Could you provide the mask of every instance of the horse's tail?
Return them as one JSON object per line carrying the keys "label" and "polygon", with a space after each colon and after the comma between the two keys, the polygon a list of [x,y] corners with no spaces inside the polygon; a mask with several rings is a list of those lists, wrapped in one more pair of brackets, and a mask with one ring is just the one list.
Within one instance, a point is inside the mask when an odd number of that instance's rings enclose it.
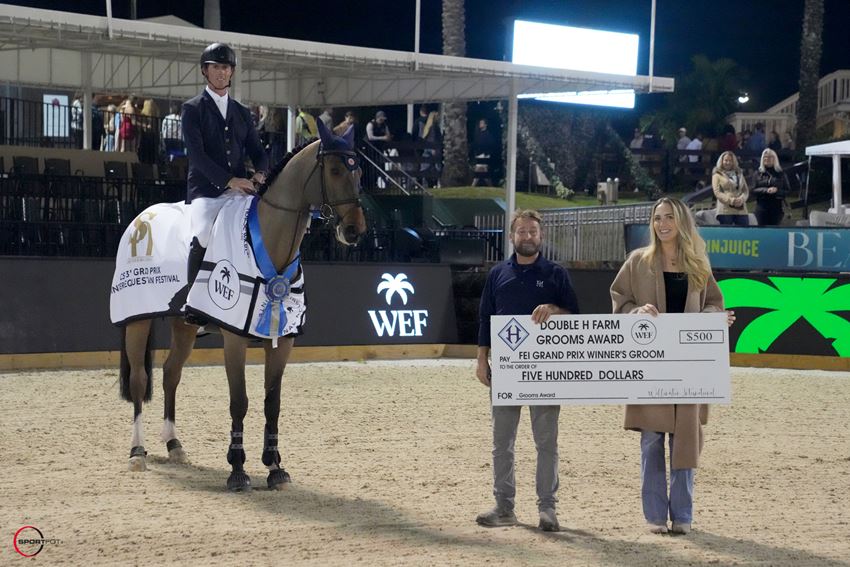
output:
{"label": "horse's tail", "polygon": [[[126,350],[126,325],[120,329],[121,337],[120,362],[119,380],[120,390],[120,397],[129,402],[133,401],[131,393],[130,382],[130,365]],[[142,399],[146,402],[152,399],[153,382],[152,377],[153,364],[152,347],[154,339],[154,325],[151,324],[146,344],[144,365],[147,381],[144,398]]]}

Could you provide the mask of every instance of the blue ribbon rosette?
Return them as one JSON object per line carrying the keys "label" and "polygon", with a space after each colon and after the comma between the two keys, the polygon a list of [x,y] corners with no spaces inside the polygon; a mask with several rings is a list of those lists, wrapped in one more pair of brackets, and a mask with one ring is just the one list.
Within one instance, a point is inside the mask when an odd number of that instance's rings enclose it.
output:
{"label": "blue ribbon rosette", "polygon": [[257,334],[272,337],[274,349],[277,345],[277,338],[283,335],[287,320],[284,301],[291,291],[291,282],[297,273],[300,263],[300,251],[295,257],[279,274],[275,268],[264,245],[260,229],[257,208],[259,197],[255,197],[251,204],[248,216],[248,228],[251,236],[253,253],[259,269],[265,281],[265,292],[268,299],[262,308],[258,322],[254,330]]}

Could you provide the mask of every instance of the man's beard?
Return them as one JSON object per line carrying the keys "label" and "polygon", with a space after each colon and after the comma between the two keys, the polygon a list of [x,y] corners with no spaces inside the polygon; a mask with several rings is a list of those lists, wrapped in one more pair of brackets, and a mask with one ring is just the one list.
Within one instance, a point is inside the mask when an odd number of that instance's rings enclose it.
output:
{"label": "man's beard", "polygon": [[517,254],[527,257],[531,257],[538,253],[540,249],[541,245],[531,242],[523,242],[515,246]]}

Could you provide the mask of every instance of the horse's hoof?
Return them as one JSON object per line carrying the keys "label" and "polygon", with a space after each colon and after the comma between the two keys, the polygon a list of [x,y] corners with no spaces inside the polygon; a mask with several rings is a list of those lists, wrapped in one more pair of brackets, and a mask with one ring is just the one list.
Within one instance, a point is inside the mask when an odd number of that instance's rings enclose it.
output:
{"label": "horse's hoof", "polygon": [[134,446],[131,450],[128,468],[129,472],[143,472],[147,470],[146,465],[146,456],[147,454],[143,446]]}
{"label": "horse's hoof", "polygon": [[168,462],[174,464],[190,464],[189,458],[177,439],[172,439],[167,443],[168,455]]}
{"label": "horse's hoof", "polygon": [[237,492],[250,491],[251,489],[250,477],[243,471],[233,471],[227,481],[227,489],[232,492]]}
{"label": "horse's hoof", "polygon": [[268,488],[271,490],[282,490],[292,483],[291,477],[284,469],[280,468],[281,469],[275,469],[270,471],[267,479]]}

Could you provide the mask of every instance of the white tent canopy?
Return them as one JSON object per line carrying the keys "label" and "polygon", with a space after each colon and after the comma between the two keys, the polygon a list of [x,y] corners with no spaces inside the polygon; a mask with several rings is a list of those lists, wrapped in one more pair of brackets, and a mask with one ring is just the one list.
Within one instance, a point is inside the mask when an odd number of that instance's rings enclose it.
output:
{"label": "white tent canopy", "polygon": [[829,213],[850,214],[850,206],[846,206],[842,204],[842,187],[841,164],[841,158],[850,156],[850,140],[829,143],[807,147],[805,151],[807,156],[831,157],[833,168],[832,175],[833,197],[833,207],[829,209]]}
{"label": "white tent canopy", "polygon": [[[516,149],[517,95],[530,94],[632,89],[636,92],[673,92],[673,78],[618,75],[537,67],[496,61],[329,44],[218,31],[150,21],[126,20],[0,4],[0,68],[7,83],[41,87],[60,87],[84,91],[86,108],[90,104],[92,92],[130,93],[145,97],[188,98],[197,94],[204,84],[197,61],[201,52],[211,42],[226,42],[237,51],[240,66],[232,89],[234,97],[246,103],[264,104],[293,107],[358,106],[508,99],[508,149],[506,157],[506,197],[509,215],[514,206]],[[84,113],[84,131],[91,127],[89,113]]]}

